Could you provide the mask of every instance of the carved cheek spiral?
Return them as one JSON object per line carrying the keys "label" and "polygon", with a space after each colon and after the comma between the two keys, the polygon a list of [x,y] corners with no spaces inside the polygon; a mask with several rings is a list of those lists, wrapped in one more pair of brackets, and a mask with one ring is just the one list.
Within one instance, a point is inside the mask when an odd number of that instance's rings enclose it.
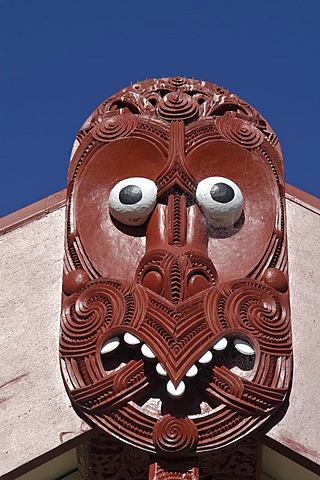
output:
{"label": "carved cheek spiral", "polygon": [[104,322],[118,322],[123,318],[125,311],[125,300],[120,292],[110,285],[98,284],[92,283],[80,293],[74,304],[66,308],[64,313],[61,327],[64,335],[70,338],[76,338],[78,341],[85,338],[88,338],[95,334]]}
{"label": "carved cheek spiral", "polygon": [[96,124],[92,131],[92,134],[95,139],[104,142],[108,142],[115,139],[119,137],[124,137],[128,135],[136,128],[137,122],[136,117],[132,114],[124,114],[122,115],[116,115],[110,118],[103,119],[100,123]]}
{"label": "carved cheek spiral", "polygon": [[263,143],[264,137],[263,133],[254,126],[248,122],[244,120],[232,117],[228,116],[218,117],[216,120],[216,126],[218,130],[223,136],[232,141],[242,145],[248,148],[253,148],[257,147]]}
{"label": "carved cheek spiral", "polygon": [[199,105],[193,98],[181,91],[175,91],[169,93],[163,97],[159,103],[158,107],[158,111],[160,115],[164,118],[168,120],[185,120],[190,119],[197,115],[199,110]]}
{"label": "carved cheek spiral", "polygon": [[185,453],[189,453],[195,450],[198,442],[198,433],[194,423],[188,418],[177,418],[168,414],[158,420],[154,428],[153,436],[153,440],[155,447],[159,452],[172,453],[182,452]]}
{"label": "carved cheek spiral", "polygon": [[256,281],[244,280],[227,286],[229,288],[224,288],[224,292],[217,293],[207,304],[208,311],[213,308],[218,313],[221,324],[228,328],[243,329],[244,333],[249,333],[259,340],[260,346],[265,352],[282,353],[290,349],[290,329],[286,301],[280,297],[275,290]]}

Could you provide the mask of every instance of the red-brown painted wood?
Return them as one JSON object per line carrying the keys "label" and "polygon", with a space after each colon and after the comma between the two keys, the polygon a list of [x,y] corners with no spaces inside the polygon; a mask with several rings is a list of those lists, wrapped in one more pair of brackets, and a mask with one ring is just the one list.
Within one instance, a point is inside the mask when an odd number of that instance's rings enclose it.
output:
{"label": "red-brown painted wood", "polygon": [[[125,442],[163,458],[186,458],[229,445],[266,423],[286,399],[292,369],[283,168],[281,152],[276,135],[257,111],[236,96],[208,82],[175,78],[145,81],[128,87],[106,101],[96,110],[80,131],[69,169],[66,237],[60,346],[61,366],[66,387],[76,411],[86,420]],[[112,200],[117,184],[127,181],[124,203],[118,194],[119,211]],[[154,185],[156,195],[144,190],[145,183]],[[144,201],[153,205],[146,219]],[[134,335],[137,346],[130,345],[128,334]]]}

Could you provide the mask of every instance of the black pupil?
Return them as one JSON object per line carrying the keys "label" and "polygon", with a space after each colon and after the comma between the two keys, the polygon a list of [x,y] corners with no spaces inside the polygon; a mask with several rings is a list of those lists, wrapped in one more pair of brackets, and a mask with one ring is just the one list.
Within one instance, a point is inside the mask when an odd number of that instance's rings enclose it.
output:
{"label": "black pupil", "polygon": [[231,201],[234,197],[234,190],[228,185],[224,183],[217,183],[212,186],[212,187],[210,191],[211,196],[214,201],[216,201],[220,203],[227,203]]}
{"label": "black pupil", "polygon": [[142,197],[142,192],[140,188],[136,185],[129,185],[123,188],[122,188],[119,194],[119,199],[122,204],[134,204],[140,201]]}

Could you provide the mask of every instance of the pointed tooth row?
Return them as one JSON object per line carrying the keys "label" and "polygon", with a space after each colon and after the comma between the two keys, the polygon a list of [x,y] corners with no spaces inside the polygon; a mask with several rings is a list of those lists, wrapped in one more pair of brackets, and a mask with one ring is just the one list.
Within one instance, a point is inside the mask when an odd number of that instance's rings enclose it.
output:
{"label": "pointed tooth row", "polygon": [[[235,348],[241,353],[245,355],[254,355],[254,350],[248,342],[244,340],[240,339],[234,339],[233,342]],[[217,342],[213,345],[213,349],[216,351],[220,351],[224,350],[227,346],[228,344],[228,340],[224,337]]]}
{"label": "pointed tooth row", "polygon": [[105,342],[102,347],[101,350],[101,354],[105,354],[110,353],[116,349],[120,344],[120,338],[118,337],[113,337]]}
{"label": "pointed tooth row", "polygon": [[223,337],[213,345],[213,349],[216,351],[221,351],[223,350],[227,347],[228,343],[227,339],[224,337]]}
{"label": "pointed tooth row", "polygon": [[213,356],[210,350],[209,350],[203,354],[198,360],[199,363],[202,364],[206,364],[211,362]]}
{"label": "pointed tooth row", "polygon": [[[221,351],[225,349],[227,347],[228,343],[227,338],[223,337],[215,343],[212,347],[213,350],[217,351]],[[199,363],[203,365],[210,363],[213,357],[213,353],[209,350],[203,354],[198,360],[198,364]]]}
{"label": "pointed tooth row", "polygon": [[[185,375],[188,378],[192,378],[196,376],[198,372],[198,369],[196,365],[192,365]],[[158,363],[156,366],[156,370],[159,375],[164,377],[168,375],[166,370],[165,369],[162,364]]]}
{"label": "pointed tooth row", "polygon": [[146,357],[148,359],[155,359],[156,356],[155,355],[151,349],[145,344],[144,343],[141,347],[141,352],[145,358]]}
{"label": "pointed tooth row", "polygon": [[158,363],[157,362],[156,369],[157,373],[161,376],[167,376],[167,373],[165,369],[162,364]]}
{"label": "pointed tooth row", "polygon": [[[248,355],[254,355],[254,350],[250,344],[246,341],[241,339],[234,339],[233,342],[234,346],[241,354]],[[225,350],[228,345],[228,341],[227,338],[223,337],[215,343],[212,347],[213,350],[219,352]],[[213,357],[213,356],[210,350],[208,350],[198,359],[198,363],[202,364],[202,365],[210,363]]]}
{"label": "pointed tooth row", "polygon": [[[106,341],[103,345],[101,349],[101,354],[107,354],[113,352],[120,344],[120,337],[112,337]],[[139,338],[128,332],[126,332],[123,338],[126,344],[130,346],[138,346],[141,342]],[[142,344],[141,349],[141,354],[148,359],[155,359],[156,357],[154,353],[147,344]]]}
{"label": "pointed tooth row", "polygon": [[169,380],[166,387],[168,395],[172,398],[174,399],[178,399],[182,397],[185,391],[185,383],[182,381],[180,381],[179,385],[175,388],[171,380]]}
{"label": "pointed tooth row", "polygon": [[[120,344],[121,341],[118,335],[107,340],[102,346],[101,350],[101,354],[107,354],[112,352],[118,348]],[[128,332],[126,332],[123,338],[126,344],[130,346],[135,346],[140,344],[141,343],[140,339]]]}
{"label": "pointed tooth row", "polygon": [[236,349],[241,353],[245,355],[254,355],[254,350],[249,343],[241,339],[235,339],[233,342]]}
{"label": "pointed tooth row", "polygon": [[[171,380],[168,380],[166,388],[169,396],[174,399],[178,399],[182,397],[185,391],[185,384],[182,380],[176,388],[174,386]],[[241,339],[234,339],[233,342],[234,346],[241,354],[248,355],[254,355],[254,350],[249,343]],[[115,336],[108,340],[102,345],[101,354],[108,354],[117,349],[121,341],[119,337]],[[136,346],[142,343],[139,338],[128,332],[125,332],[123,339],[128,346]],[[146,359],[153,360],[157,357],[147,344],[142,344],[141,349],[141,353]],[[212,349],[216,351],[222,351],[227,347],[228,341],[224,336],[212,346]],[[209,350],[198,359],[198,363],[204,365],[210,363],[213,357],[212,352]],[[186,378],[192,378],[196,376],[198,372],[198,368],[194,363],[185,374]],[[162,364],[157,363],[156,370],[159,375],[165,377],[168,375]]]}
{"label": "pointed tooth row", "polygon": [[198,372],[198,369],[196,365],[195,364],[190,367],[190,369],[185,373],[187,374],[185,374],[187,378],[192,378],[196,376]]}
{"label": "pointed tooth row", "polygon": [[126,344],[127,344],[130,346],[135,346],[140,344],[141,342],[139,338],[128,332],[126,332],[123,337]]}

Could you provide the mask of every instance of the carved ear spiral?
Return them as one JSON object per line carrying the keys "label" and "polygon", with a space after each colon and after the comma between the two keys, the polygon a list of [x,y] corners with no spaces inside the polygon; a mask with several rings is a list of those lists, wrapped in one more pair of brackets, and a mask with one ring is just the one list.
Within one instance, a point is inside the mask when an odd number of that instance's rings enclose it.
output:
{"label": "carved ear spiral", "polygon": [[136,117],[130,113],[120,115],[115,115],[111,117],[102,118],[101,122],[97,123],[92,130],[92,134],[95,139],[99,141],[105,142],[109,142],[115,139],[120,137],[124,137],[130,134],[135,128],[137,124]]}
{"label": "carved ear spiral", "polygon": [[236,118],[229,114],[227,114],[222,117],[216,117],[216,126],[218,130],[223,136],[232,141],[242,145],[247,148],[255,148],[262,144],[264,137],[263,133],[248,121],[242,119]]}

